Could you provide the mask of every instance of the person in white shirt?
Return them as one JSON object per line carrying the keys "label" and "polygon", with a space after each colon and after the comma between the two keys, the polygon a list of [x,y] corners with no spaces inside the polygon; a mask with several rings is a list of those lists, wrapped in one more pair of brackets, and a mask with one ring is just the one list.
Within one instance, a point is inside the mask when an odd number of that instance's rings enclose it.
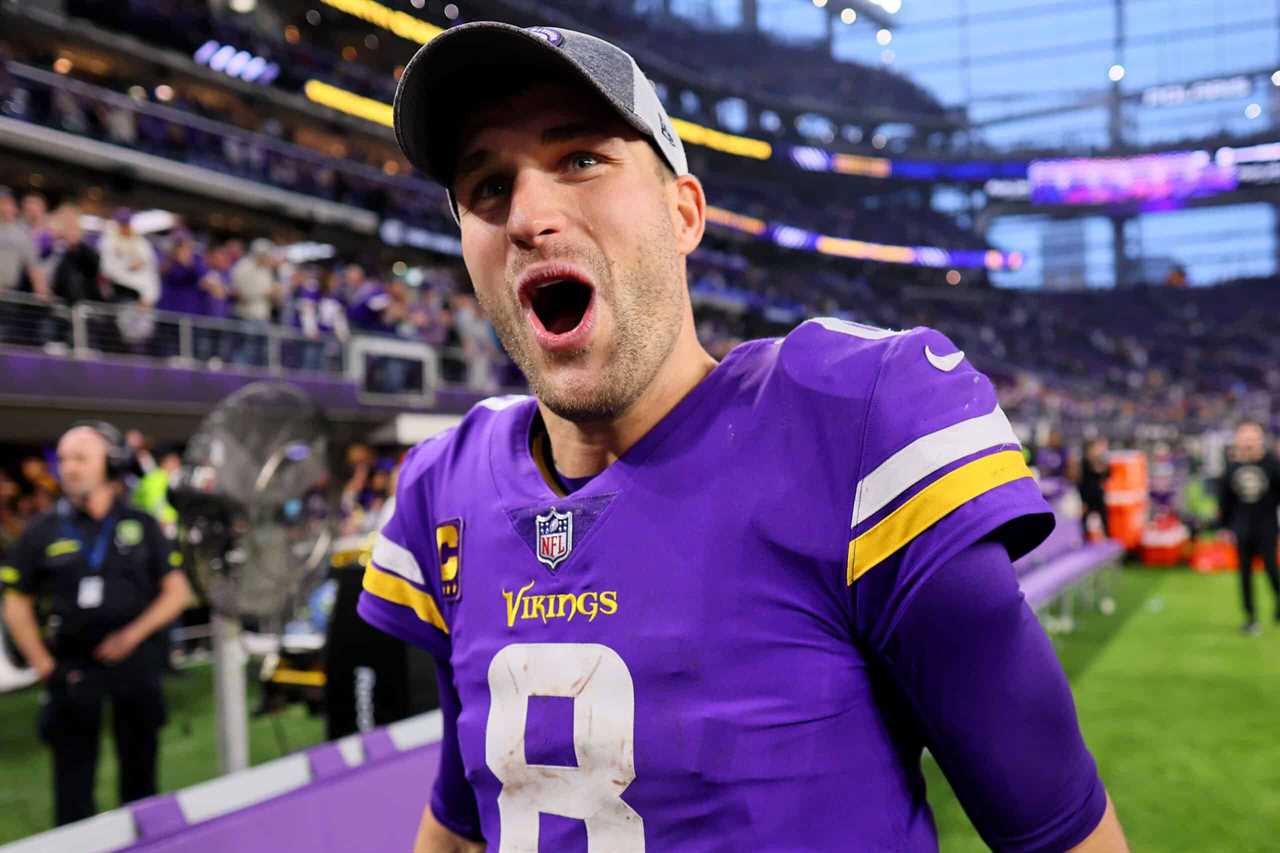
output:
{"label": "person in white shirt", "polygon": [[234,359],[240,363],[267,367],[267,341],[266,332],[272,319],[273,309],[280,304],[282,292],[277,276],[280,259],[272,242],[265,239],[256,239],[250,245],[250,252],[233,266],[230,273],[231,292],[234,299],[234,313],[245,325],[258,327],[259,331],[247,331],[241,338]]}
{"label": "person in white shirt", "polygon": [[134,231],[131,224],[132,213],[123,208],[116,211],[111,222],[107,223],[100,241],[101,273],[112,285],[112,300],[119,302],[138,302],[148,308],[153,307],[160,297],[161,286],[155,251],[146,238]]}

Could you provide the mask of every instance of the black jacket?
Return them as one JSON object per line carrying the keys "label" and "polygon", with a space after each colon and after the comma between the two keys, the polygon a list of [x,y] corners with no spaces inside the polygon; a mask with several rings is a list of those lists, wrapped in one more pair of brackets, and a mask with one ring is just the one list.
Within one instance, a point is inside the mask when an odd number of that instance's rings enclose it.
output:
{"label": "black jacket", "polygon": [[1219,503],[1220,525],[1236,531],[1257,532],[1275,530],[1277,525],[1277,509],[1280,505],[1280,462],[1270,453],[1258,460],[1249,462],[1229,461],[1219,485]]}

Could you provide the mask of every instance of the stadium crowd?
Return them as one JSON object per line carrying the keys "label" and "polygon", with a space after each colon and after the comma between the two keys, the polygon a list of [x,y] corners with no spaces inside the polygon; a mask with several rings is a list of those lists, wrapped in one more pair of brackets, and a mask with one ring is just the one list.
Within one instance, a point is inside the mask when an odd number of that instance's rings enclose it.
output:
{"label": "stadium crowd", "polygon": [[[135,229],[133,211],[116,207],[107,218],[87,217],[79,205],[68,201],[50,213],[43,195],[29,192],[19,201],[9,189],[0,187],[0,294],[25,291],[48,304],[70,307],[83,302],[130,303],[137,324],[117,331],[96,330],[95,349],[163,356],[177,355],[176,326],[145,321],[152,310],[238,323],[219,329],[205,323],[194,330],[194,358],[203,363],[267,366],[265,329],[271,325],[290,327],[306,342],[295,349],[292,366],[304,370],[341,370],[341,346],[354,334],[381,335],[459,352],[466,361],[468,382],[478,390],[491,390],[503,376],[497,343],[467,289],[460,264],[443,259],[437,266],[398,276],[351,261],[291,262],[285,248],[262,237],[250,240],[199,235],[178,224],[161,234],[143,235]],[[0,309],[0,341],[28,345],[67,344],[68,325],[40,312],[40,306],[7,302]],[[86,221],[98,230],[86,234]]]}
{"label": "stadium crowd", "polygon": [[[690,281],[705,341],[719,355],[744,338],[781,333],[806,317],[828,313],[891,328],[931,325],[943,330],[998,382],[1012,416],[1059,421],[1075,436],[1098,424],[1122,438],[1149,424],[1177,424],[1194,432],[1245,414],[1270,414],[1264,395],[1280,393],[1280,346],[1266,324],[1280,307],[1271,281],[1244,281],[1207,288],[1138,288],[1098,293],[1022,293],[977,286],[953,288],[925,284],[933,271],[830,260],[712,234],[690,264]],[[483,391],[519,382],[470,293],[464,268],[450,257],[406,277],[348,259],[290,262],[286,248],[266,240],[195,233],[179,224],[163,233],[138,234],[126,209],[104,209],[100,218],[89,217],[72,201],[49,212],[43,195],[0,192],[0,292],[27,291],[63,306],[92,301],[135,303],[135,307],[293,329],[311,343],[294,353],[290,366],[310,371],[339,368],[343,343],[353,334],[380,334],[465,353],[466,364],[446,377]],[[193,341],[197,361],[266,366],[263,336],[203,331]],[[16,306],[0,309],[0,334],[9,342],[34,345],[65,341],[66,327],[15,316]],[[139,333],[148,355],[176,355],[176,331],[142,322]],[[138,351],[138,340],[111,339],[97,348]]]}

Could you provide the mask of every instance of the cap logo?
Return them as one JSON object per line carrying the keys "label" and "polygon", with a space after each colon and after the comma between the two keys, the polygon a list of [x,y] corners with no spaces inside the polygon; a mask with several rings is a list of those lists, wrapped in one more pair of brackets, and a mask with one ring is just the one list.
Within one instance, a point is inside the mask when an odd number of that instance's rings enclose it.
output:
{"label": "cap logo", "polygon": [[546,40],[550,45],[558,47],[562,44],[564,38],[561,32],[553,28],[539,26],[527,28],[526,32]]}
{"label": "cap logo", "polygon": [[666,116],[659,112],[659,124],[661,134],[665,137],[669,144],[674,146],[676,143],[667,121]]}

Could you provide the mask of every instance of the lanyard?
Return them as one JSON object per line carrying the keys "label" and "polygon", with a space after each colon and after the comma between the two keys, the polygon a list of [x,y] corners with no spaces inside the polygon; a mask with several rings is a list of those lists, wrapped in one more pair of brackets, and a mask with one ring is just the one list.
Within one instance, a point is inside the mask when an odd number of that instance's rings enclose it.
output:
{"label": "lanyard", "polygon": [[64,538],[72,539],[80,543],[91,572],[99,572],[106,556],[109,545],[113,536],[116,518],[114,512],[105,519],[91,550],[85,553],[84,548],[85,544],[78,528],[63,515],[62,520]]}

